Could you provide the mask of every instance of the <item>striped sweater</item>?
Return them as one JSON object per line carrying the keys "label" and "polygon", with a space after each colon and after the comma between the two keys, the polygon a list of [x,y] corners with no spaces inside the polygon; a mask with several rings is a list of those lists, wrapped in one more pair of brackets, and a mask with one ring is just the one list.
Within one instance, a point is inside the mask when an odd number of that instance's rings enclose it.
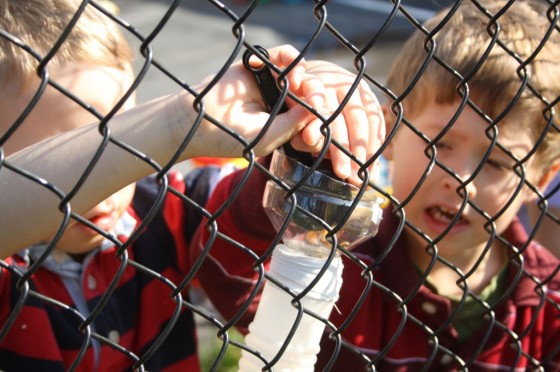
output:
{"label": "striped sweater", "polygon": [[[72,262],[57,269],[48,265],[52,256],[34,273],[29,282],[29,289],[58,302],[47,302],[35,296],[28,296],[14,323],[0,343],[0,371],[63,371],[76,364],[78,371],[118,371],[129,370],[140,356],[151,355],[143,365],[147,371],[185,371],[199,370],[193,313],[176,301],[179,297],[172,297],[173,287],[181,282],[191,267],[187,251],[189,242],[200,219],[198,212],[178,197],[168,193],[162,206],[146,229],[128,249],[128,260],[154,271],[155,275],[148,274],[143,270],[129,264],[125,266],[116,288],[88,329],[94,337],[89,338],[79,327],[85,317],[93,312],[107,289],[121,268],[123,261],[115,254],[116,248],[110,244],[89,254],[77,270],[72,271]],[[29,256],[17,255],[5,261],[12,266],[2,269],[0,283],[0,333],[23,292],[17,286],[18,276],[14,268],[24,273],[29,264]],[[177,173],[169,176],[169,186],[203,204],[213,183],[217,182],[217,168],[195,172],[184,180]],[[137,227],[153,205],[160,189],[152,177],[137,183],[136,193],[127,214]],[[163,331],[170,331],[161,344],[158,338]],[[119,239],[126,241],[129,232]],[[72,275],[78,275],[73,286]],[[187,301],[187,295],[183,292],[182,299]],[[85,347],[85,354],[79,351]]]}

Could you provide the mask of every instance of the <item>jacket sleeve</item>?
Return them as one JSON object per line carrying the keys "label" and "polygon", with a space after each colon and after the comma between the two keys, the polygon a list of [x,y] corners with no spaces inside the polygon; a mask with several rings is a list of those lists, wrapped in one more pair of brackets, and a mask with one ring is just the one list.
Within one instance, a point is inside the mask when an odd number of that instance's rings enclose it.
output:
{"label": "jacket sleeve", "polygon": [[4,261],[2,265],[0,265],[0,332],[4,331],[4,328],[11,311],[10,306],[11,301],[9,296],[10,292],[10,288],[11,276],[8,269],[4,268],[3,264],[8,265],[11,259],[8,257],[8,262]]}
{"label": "jacket sleeve", "polygon": [[[262,278],[262,270],[255,270],[255,262],[265,251],[276,234],[262,207],[262,197],[267,175],[254,167],[237,198],[216,218],[215,223],[209,223],[208,219],[204,218],[195,235],[190,248],[191,263],[195,264],[200,258],[203,262],[197,273],[197,278],[211,301],[221,314],[227,319],[240,316],[240,320],[235,324],[241,331],[246,333],[246,327],[253,317],[258,301],[258,294],[255,301],[251,301],[250,297],[253,291],[259,291],[259,274]],[[229,199],[238,184],[242,181],[246,170],[239,170],[221,181],[212,194],[206,206],[207,211],[213,216]],[[248,304],[248,310],[242,313],[238,310]]]}
{"label": "jacket sleeve", "polygon": [[14,320],[9,317],[14,316],[14,312],[20,313],[19,302],[25,299],[25,297],[29,288],[25,284],[20,291],[17,286],[17,281],[21,278],[22,274],[20,270],[16,268],[17,260],[14,256],[1,261],[0,268],[0,349],[3,341],[2,336],[5,336],[13,324],[13,323],[8,324],[8,321]]}

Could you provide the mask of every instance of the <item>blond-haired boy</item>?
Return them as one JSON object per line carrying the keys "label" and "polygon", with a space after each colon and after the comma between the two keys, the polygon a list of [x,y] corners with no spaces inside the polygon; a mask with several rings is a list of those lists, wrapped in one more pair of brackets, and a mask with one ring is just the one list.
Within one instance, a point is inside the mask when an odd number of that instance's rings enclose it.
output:
{"label": "blond-haired boy", "polygon": [[[131,53],[117,25],[91,4],[75,0],[0,0],[0,120],[2,161],[0,169],[0,227],[0,268],[0,370],[121,370],[143,367],[148,370],[198,370],[193,316],[182,291],[175,291],[193,267],[188,255],[188,244],[201,214],[182,194],[201,204],[220,175],[220,169],[202,170],[184,178],[171,172],[163,184],[150,177],[137,182],[171,160],[197,119],[193,96],[186,91],[157,99],[113,117],[113,113],[134,107],[134,96],[129,92],[134,76],[130,65]],[[212,84],[203,98],[205,113],[249,141],[257,136],[269,117],[251,74],[237,61],[216,83],[210,77],[194,88],[199,93]],[[264,155],[291,138],[295,147],[314,152],[321,147],[320,119],[303,107],[290,100],[288,111],[278,116],[254,150],[256,155]],[[329,65],[326,73],[309,75],[304,60],[289,73],[290,90],[314,108],[325,106],[324,81],[335,81],[347,87],[354,79],[342,69]],[[177,161],[199,156],[240,157],[243,145],[204,118]],[[351,110],[369,120],[382,121],[375,98],[364,84],[353,96],[353,102],[367,102]],[[351,151],[361,151],[370,142],[369,132],[345,130],[347,122],[341,115],[337,137],[352,142]],[[270,61],[284,69],[299,55],[293,47],[270,48]],[[75,186],[99,150],[101,155],[79,188]],[[24,176],[28,173],[43,179],[38,183],[53,186],[45,189]],[[351,174],[347,161],[340,161],[338,171]],[[69,25],[80,8],[84,10],[71,30]],[[333,88],[331,95],[338,105],[338,91]],[[69,203],[59,206],[64,195],[69,195]],[[176,195],[165,191],[164,186],[174,188]],[[24,272],[28,274],[24,283],[19,281]],[[70,210],[75,216],[65,222]],[[59,48],[50,54],[56,44]]]}
{"label": "blond-haired boy", "polygon": [[[392,69],[386,85],[402,104],[385,107],[389,141],[385,156],[392,161],[393,208],[387,208],[377,236],[351,251],[362,263],[346,260],[340,297],[329,320],[341,329],[342,347],[337,351],[337,335],[323,337],[317,370],[329,365],[334,370],[454,370],[459,369],[480,370],[533,369],[556,370],[560,368],[560,278],[557,272],[559,262],[545,249],[529,239],[515,216],[521,204],[535,197],[534,189],[544,190],[560,163],[558,120],[552,107],[560,95],[560,38],[547,4],[539,1],[484,1],[478,6],[468,1],[440,12],[408,40]],[[220,232],[262,254],[275,234],[271,225],[262,224],[266,217],[261,206],[241,210],[263,190],[264,179],[252,178],[233,206],[218,219]],[[235,278],[253,278],[253,259],[247,255],[233,259],[236,252],[226,241],[217,239],[210,250],[217,263],[207,260],[199,276],[207,286]],[[217,210],[240,179],[235,173],[220,183],[207,204],[210,212]],[[203,248],[210,235],[201,226],[192,253]],[[256,282],[238,280],[249,294]],[[237,309],[219,308],[229,316]],[[248,297],[236,299],[239,304]],[[371,272],[374,283],[367,279]]]}

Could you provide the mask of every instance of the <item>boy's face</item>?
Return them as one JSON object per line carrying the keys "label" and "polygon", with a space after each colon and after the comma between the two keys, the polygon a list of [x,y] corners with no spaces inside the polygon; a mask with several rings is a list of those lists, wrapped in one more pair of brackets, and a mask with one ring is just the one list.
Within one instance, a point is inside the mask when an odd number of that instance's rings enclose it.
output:
{"label": "boy's face", "polygon": [[[66,131],[97,121],[96,117],[49,85],[34,109],[17,130],[7,141],[3,147],[6,156],[33,144]],[[49,71],[52,79],[103,115],[109,112],[130,86],[133,78],[132,70],[86,64],[78,64],[70,67]],[[106,231],[111,231],[130,203],[134,192],[133,184],[116,193],[83,216]],[[76,254],[84,253],[98,246],[104,237],[72,220],[56,248],[66,252]],[[13,87],[4,87],[0,92],[0,133],[4,133],[23,111],[35,92],[34,88],[20,93]],[[122,109],[128,109],[135,105],[134,98],[130,98]]]}
{"label": "boy's face", "polygon": [[[446,230],[462,205],[464,199],[456,191],[460,184],[457,180],[435,164],[432,170],[405,208],[406,218],[433,240],[437,238]],[[488,124],[468,106],[462,113],[454,124],[436,145],[438,161],[452,170],[464,181],[469,179],[482,160],[490,145],[490,141],[485,134]],[[509,201],[521,180],[512,169],[514,161],[496,146],[490,155],[487,162],[466,189],[470,200],[491,217],[496,216]],[[429,160],[425,153],[426,143],[403,124],[399,129],[385,155],[393,162],[393,172],[392,183],[394,195],[399,201],[403,201],[412,193],[428,166]],[[491,235],[483,229],[487,220],[471,206],[467,204],[456,222],[442,240],[437,245],[442,255],[448,259],[456,255],[473,253],[472,248],[483,249]],[[414,127],[431,139],[436,138],[456,112],[459,103],[444,105],[432,103],[417,114],[409,118]],[[523,158],[534,145],[527,131],[519,130],[501,131],[497,141],[519,158]],[[497,234],[502,233],[514,218],[521,204],[533,194],[525,187],[506,210],[496,221]],[[527,179],[532,182],[538,182],[535,166],[531,162],[526,165]],[[415,233],[409,235],[415,242],[414,246],[424,249],[428,243]],[[506,123],[506,128],[521,128],[515,123]]]}
{"label": "boy's face", "polygon": [[[117,222],[130,205],[136,186],[132,184],[115,193],[92,209],[83,215],[83,217],[96,225],[101,229],[107,232],[113,232]],[[75,255],[80,255],[86,253],[99,246],[104,239],[104,237],[88,227],[78,222],[71,220],[60,240],[58,242],[56,248],[67,253]]]}

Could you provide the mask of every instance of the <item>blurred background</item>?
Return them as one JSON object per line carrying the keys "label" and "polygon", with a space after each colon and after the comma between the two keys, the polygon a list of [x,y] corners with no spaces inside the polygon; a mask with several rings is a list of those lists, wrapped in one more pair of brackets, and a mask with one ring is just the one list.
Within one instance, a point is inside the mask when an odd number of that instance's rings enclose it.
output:
{"label": "blurred background", "polygon": [[[230,11],[239,18],[248,10],[253,1],[245,0],[214,1],[198,0],[184,0],[178,3],[170,0],[115,0],[122,18],[127,21],[146,39],[153,32],[166,12],[173,10],[169,20],[151,42],[154,60],[186,82],[195,83],[204,77],[217,71],[229,56],[237,40],[232,31],[235,21],[228,15]],[[308,42],[320,24],[314,13],[315,0],[261,0],[250,14],[244,23],[245,37],[248,42],[268,47],[283,44],[290,44],[300,49]],[[330,0],[326,3],[327,20],[351,43],[361,50],[366,46],[386,21],[395,6],[388,0]],[[367,71],[382,82],[403,41],[414,28],[400,11],[383,35],[366,54]],[[320,34],[308,58],[327,59],[351,70],[355,54],[350,52],[325,28]],[[138,91],[140,102],[176,91],[177,87],[174,83],[155,68],[150,68]],[[450,4],[452,0],[407,0],[400,2],[408,14],[421,22],[430,17],[437,10]],[[127,33],[128,40],[139,48],[141,42],[134,35]],[[136,67],[140,69],[145,59],[137,52]]]}

